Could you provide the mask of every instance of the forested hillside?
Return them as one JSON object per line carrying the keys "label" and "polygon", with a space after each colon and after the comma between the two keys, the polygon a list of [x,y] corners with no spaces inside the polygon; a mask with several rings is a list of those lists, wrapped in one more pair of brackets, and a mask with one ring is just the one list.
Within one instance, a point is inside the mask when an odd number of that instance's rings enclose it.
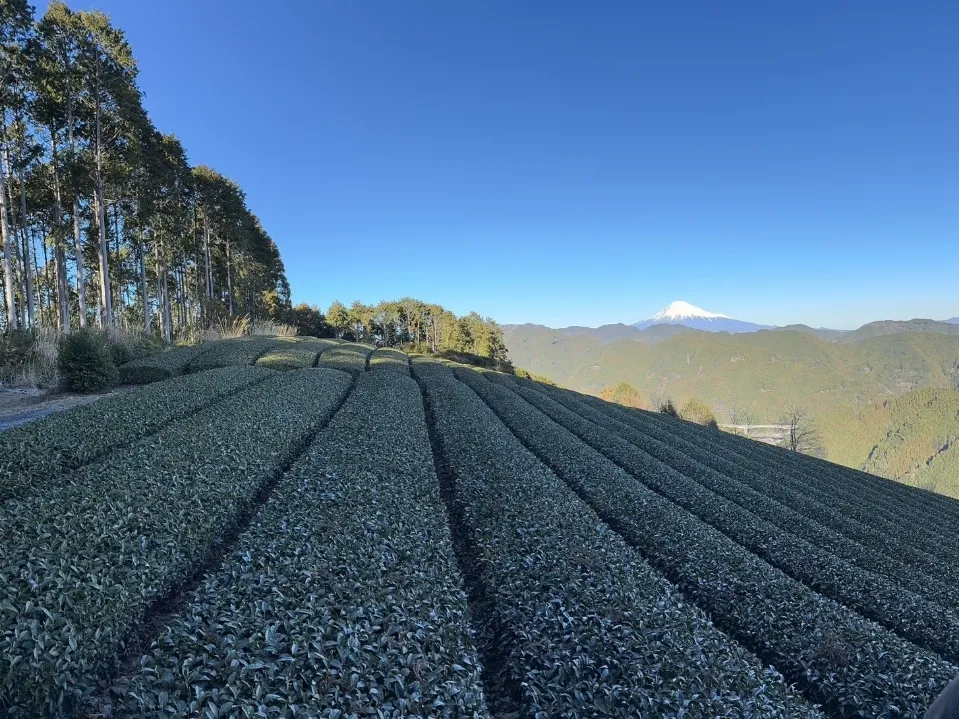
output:
{"label": "forested hillside", "polygon": [[185,149],[169,127],[161,131],[150,120],[137,84],[138,64],[124,34],[99,11],[75,11],[55,0],[39,18],[25,0],[4,0],[0,5],[0,225],[3,247],[0,265],[0,330],[45,327],[67,330],[93,324],[104,328],[114,325],[156,331],[169,340],[189,326],[198,326],[213,316],[240,315],[276,318],[289,311],[289,290],[278,248],[246,204],[244,192],[235,182],[205,165],[190,166]]}
{"label": "forested hillside", "polygon": [[[758,424],[779,422],[786,407],[803,407],[816,424],[828,459],[950,493],[958,491],[943,481],[953,449],[936,454],[953,434],[935,408],[950,404],[951,391],[959,390],[959,336],[930,330],[927,322],[917,331],[911,323],[889,323],[900,327],[896,333],[864,332],[868,336],[853,342],[822,340],[807,332],[778,330],[743,334],[686,332],[653,344],[622,340],[605,344],[587,335],[567,336],[560,331],[526,325],[508,327],[504,338],[515,366],[546,376],[564,386],[595,394],[626,381],[655,406],[669,397],[679,407],[693,397],[707,402],[721,423]],[[905,446],[882,438],[899,434],[897,417],[912,401],[892,402],[896,398],[919,389],[928,389],[939,398],[931,406],[919,401],[910,425],[924,427],[917,449],[906,451]],[[871,449],[888,446],[866,466]]]}

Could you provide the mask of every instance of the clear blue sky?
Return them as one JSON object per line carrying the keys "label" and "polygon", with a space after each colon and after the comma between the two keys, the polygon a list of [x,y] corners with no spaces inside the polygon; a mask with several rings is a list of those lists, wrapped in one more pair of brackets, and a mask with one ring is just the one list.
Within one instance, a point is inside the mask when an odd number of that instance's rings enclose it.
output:
{"label": "clear blue sky", "polygon": [[126,31],[139,61],[147,108],[160,130],[178,133],[195,164],[207,163],[237,180],[281,249],[296,302],[374,301],[412,295],[464,312],[474,309],[503,322],[529,321],[555,325],[638,321],[675,298],[761,323],[854,327],[871,319],[959,316],[959,3],[951,2],[478,2],[365,1],[85,0],[71,5],[104,9]]}

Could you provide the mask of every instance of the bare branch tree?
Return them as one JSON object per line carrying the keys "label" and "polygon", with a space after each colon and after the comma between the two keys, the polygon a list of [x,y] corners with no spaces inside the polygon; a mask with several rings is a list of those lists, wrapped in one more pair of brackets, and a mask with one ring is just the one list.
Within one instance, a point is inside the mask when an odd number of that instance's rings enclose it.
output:
{"label": "bare branch tree", "polygon": [[786,434],[783,440],[783,445],[789,450],[821,458],[825,458],[825,450],[822,444],[821,437],[806,408],[789,405],[786,408],[780,422],[786,430]]}

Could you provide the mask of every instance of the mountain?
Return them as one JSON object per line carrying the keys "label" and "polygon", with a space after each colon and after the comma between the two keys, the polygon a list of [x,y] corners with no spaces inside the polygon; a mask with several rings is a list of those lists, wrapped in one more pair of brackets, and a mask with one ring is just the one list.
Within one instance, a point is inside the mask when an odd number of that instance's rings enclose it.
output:
{"label": "mountain", "polygon": [[694,329],[712,332],[722,332],[737,333],[752,332],[772,327],[767,325],[761,325],[731,318],[725,315],[708,311],[684,301],[679,300],[672,302],[659,312],[647,319],[633,324],[635,328],[644,329],[658,325],[681,325]]}
{"label": "mountain", "polygon": [[952,324],[948,322],[940,322],[929,319],[914,319],[906,321],[887,320],[868,323],[854,331],[845,334],[836,341],[847,343],[852,343],[871,337],[909,332],[935,333],[950,335],[959,335],[959,324]]}
{"label": "mountain", "polygon": [[959,324],[959,317],[953,317],[949,319],[944,321],[947,324]]}
{"label": "mountain", "polygon": [[797,331],[812,335],[824,341],[830,342],[835,341],[849,332],[848,330],[839,330],[824,328],[813,328],[804,324],[793,324],[784,326],[771,328],[771,331]]}
{"label": "mountain", "polygon": [[658,324],[642,329],[632,325],[619,324],[607,324],[596,328],[573,326],[556,330],[566,336],[585,335],[596,339],[605,345],[623,339],[629,339],[647,344],[655,344],[669,337],[685,332],[692,332],[697,330],[680,324]]}

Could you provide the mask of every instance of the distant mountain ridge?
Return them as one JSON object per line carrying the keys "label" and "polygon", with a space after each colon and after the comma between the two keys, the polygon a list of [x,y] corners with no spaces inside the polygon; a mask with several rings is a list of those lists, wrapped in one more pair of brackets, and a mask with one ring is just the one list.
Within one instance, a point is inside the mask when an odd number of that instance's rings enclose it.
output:
{"label": "distant mountain ridge", "polygon": [[[672,302],[651,317],[631,325],[620,323],[606,324],[598,327],[574,326],[559,328],[549,328],[542,325],[527,325],[546,329],[567,336],[589,336],[605,345],[625,338],[647,344],[654,344],[676,334],[689,330],[712,332],[727,332],[731,334],[748,333],[766,330],[777,331],[796,331],[811,335],[827,342],[855,342],[865,338],[902,332],[935,332],[943,334],[959,334],[959,316],[940,321],[918,318],[910,320],[882,320],[868,323],[855,330],[843,330],[820,327],[816,328],[800,323],[783,326],[766,325],[733,318],[727,315],[706,310],[682,300]],[[520,325],[504,325],[505,329]]]}
{"label": "distant mountain ridge", "polygon": [[574,326],[558,329],[529,324],[504,326],[504,341],[516,367],[544,376],[567,388],[595,394],[626,381],[653,405],[669,397],[678,407],[693,398],[706,402],[720,422],[751,425],[778,422],[786,406],[804,407],[815,421],[830,460],[959,498],[959,318],[941,322],[927,319],[874,321],[852,331],[815,328],[802,324],[740,332],[716,329],[715,321],[732,319],[703,311],[701,330],[668,321],[688,321],[690,312],[660,312],[658,319],[667,321],[644,326],[612,324],[596,328]]}

